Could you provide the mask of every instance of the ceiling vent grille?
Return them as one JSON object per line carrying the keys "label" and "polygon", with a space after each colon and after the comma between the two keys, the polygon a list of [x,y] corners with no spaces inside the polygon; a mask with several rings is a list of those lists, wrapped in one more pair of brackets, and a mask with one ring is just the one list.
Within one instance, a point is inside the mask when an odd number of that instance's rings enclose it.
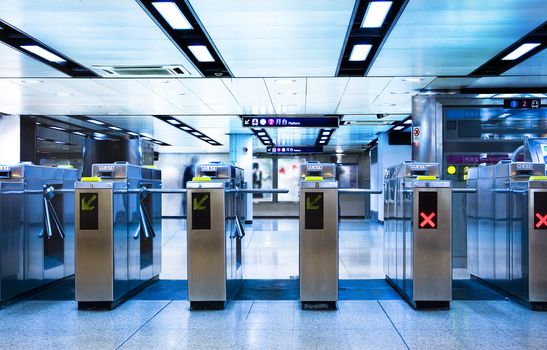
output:
{"label": "ceiling vent grille", "polygon": [[117,77],[115,76],[124,77],[166,77],[171,76],[186,77],[191,75],[182,65],[167,65],[165,66],[92,66],[96,69],[100,71],[103,76],[108,77]]}

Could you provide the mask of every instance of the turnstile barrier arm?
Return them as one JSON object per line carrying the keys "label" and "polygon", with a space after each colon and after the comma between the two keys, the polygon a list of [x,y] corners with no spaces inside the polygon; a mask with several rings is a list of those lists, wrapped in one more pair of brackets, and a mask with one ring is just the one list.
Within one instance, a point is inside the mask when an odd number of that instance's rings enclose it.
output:
{"label": "turnstile barrier arm", "polygon": [[367,195],[368,193],[369,195],[376,194],[382,194],[383,192],[382,190],[364,189],[357,189],[349,188],[345,188],[343,189],[339,189],[338,192],[340,193],[359,194]]}
{"label": "turnstile barrier arm", "polygon": [[452,192],[455,193],[476,193],[477,191],[477,189],[475,188],[452,188]]}
{"label": "turnstile barrier arm", "polygon": [[241,189],[237,188],[233,190],[226,190],[227,193],[235,192],[240,193],[247,193],[252,194],[256,193],[269,194],[278,193],[276,194],[285,193],[289,193],[289,189]]}

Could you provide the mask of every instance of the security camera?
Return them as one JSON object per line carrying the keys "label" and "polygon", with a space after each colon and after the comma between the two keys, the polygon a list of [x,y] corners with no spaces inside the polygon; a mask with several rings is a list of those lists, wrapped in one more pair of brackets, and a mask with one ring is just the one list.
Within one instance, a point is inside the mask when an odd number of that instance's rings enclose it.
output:
{"label": "security camera", "polygon": [[248,152],[248,148],[247,147],[243,147],[243,152],[246,153]]}
{"label": "security camera", "polygon": [[381,119],[386,117],[388,115],[384,114],[378,114],[376,115],[377,119]]}

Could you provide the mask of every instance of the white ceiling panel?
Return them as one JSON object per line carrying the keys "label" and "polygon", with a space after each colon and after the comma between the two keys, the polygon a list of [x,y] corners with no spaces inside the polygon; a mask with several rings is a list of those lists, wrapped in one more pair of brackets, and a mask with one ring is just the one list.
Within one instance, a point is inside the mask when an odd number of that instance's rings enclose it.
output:
{"label": "white ceiling panel", "polygon": [[305,78],[285,79],[271,79],[265,79],[265,80],[270,97],[273,103],[275,112],[278,114],[304,114],[306,111],[306,86],[307,82]]}
{"label": "white ceiling panel", "polygon": [[0,42],[0,77],[66,77],[67,75],[20,52]]}
{"label": "white ceiling panel", "polygon": [[349,78],[345,78],[307,78],[306,101],[306,114],[335,114],[339,103],[348,83]]}
{"label": "white ceiling panel", "polygon": [[479,78],[436,78],[425,88],[428,90],[435,90],[439,89],[441,90],[460,89],[464,88],[475,82]]}
{"label": "white ceiling panel", "polygon": [[536,54],[513,68],[504,73],[504,75],[547,75],[547,50],[544,49],[542,52]]}
{"label": "white ceiling panel", "polygon": [[538,90],[544,91],[547,84],[547,76],[500,76],[498,77],[487,77],[481,78],[469,86],[469,88],[510,88],[514,87],[529,88],[538,88]]}
{"label": "white ceiling panel", "polygon": [[450,0],[442,1],[420,0],[411,0],[384,44],[369,73],[370,76],[403,76],[407,75],[426,76],[467,75],[542,23],[546,20],[547,4],[546,0],[524,0],[520,1],[508,0]]}
{"label": "white ceiling panel", "polygon": [[235,98],[245,114],[274,114],[274,108],[264,79],[260,78],[243,78],[239,79],[225,78],[221,80],[230,91]]}
{"label": "white ceiling panel", "polygon": [[190,0],[191,4],[228,66],[236,77],[334,76],[355,2],[351,0],[330,1],[326,0],[258,0],[254,1],[238,0]]}
{"label": "white ceiling panel", "polygon": [[239,114],[243,113],[241,108],[229,89],[226,86],[221,79],[186,79],[188,80],[181,81],[193,94],[207,105],[214,113],[221,114]]}
{"label": "white ceiling panel", "polygon": [[94,65],[118,65],[143,66],[173,64],[181,64],[194,76],[200,76],[199,72],[192,65],[134,0],[51,0],[47,1],[19,0],[17,1],[0,1],[0,18],[90,69]]}

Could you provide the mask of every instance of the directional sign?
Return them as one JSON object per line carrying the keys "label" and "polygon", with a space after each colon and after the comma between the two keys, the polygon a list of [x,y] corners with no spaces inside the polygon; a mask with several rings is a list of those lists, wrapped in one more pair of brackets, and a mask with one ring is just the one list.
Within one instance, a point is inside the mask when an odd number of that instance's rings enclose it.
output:
{"label": "directional sign", "polygon": [[210,192],[195,192],[191,194],[192,216],[192,230],[211,230],[211,209]]}
{"label": "directional sign", "polygon": [[323,151],[323,146],[305,146],[301,147],[295,146],[284,146],[280,147],[267,147],[267,153],[279,153],[281,154],[286,153],[290,154],[295,153],[322,153]]}
{"label": "directional sign", "polygon": [[305,229],[320,230],[324,229],[324,192],[306,192],[304,197],[305,203]]}
{"label": "directional sign", "polygon": [[537,230],[547,230],[547,192],[536,192],[534,195],[534,228]]}
{"label": "directional sign", "polygon": [[504,108],[509,109],[525,109],[530,108],[537,109],[541,107],[541,100],[539,99],[504,99]]}
{"label": "directional sign", "polygon": [[418,142],[420,140],[421,136],[421,128],[417,126],[412,128],[412,141],[414,142]]}
{"label": "directional sign", "polygon": [[265,128],[270,127],[293,127],[316,128],[338,128],[339,124],[339,117],[288,117],[260,116],[246,116],[242,118],[243,127],[261,127]]}
{"label": "directional sign", "polygon": [[99,230],[99,220],[98,216],[99,208],[99,194],[95,192],[90,193],[80,193],[79,199],[80,203],[80,208],[79,212],[80,216],[80,230]]}
{"label": "directional sign", "polygon": [[421,191],[423,192],[419,192],[418,202],[418,223],[419,229],[438,229],[438,219],[437,192],[425,192]]}

